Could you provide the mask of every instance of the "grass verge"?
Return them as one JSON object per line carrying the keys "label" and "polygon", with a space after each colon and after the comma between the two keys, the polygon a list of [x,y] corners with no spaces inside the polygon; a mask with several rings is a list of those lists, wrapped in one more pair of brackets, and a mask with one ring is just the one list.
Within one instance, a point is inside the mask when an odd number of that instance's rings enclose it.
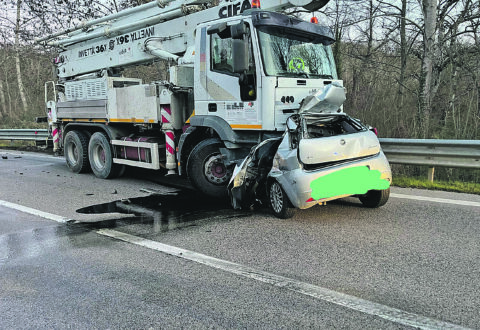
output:
{"label": "grass verge", "polygon": [[449,182],[443,181],[437,181],[431,182],[425,179],[408,177],[402,176],[394,176],[392,185],[400,187],[415,188],[425,189],[432,190],[437,190],[457,192],[476,194],[480,194],[480,184],[476,183],[456,181]]}
{"label": "grass verge", "polygon": [[36,146],[35,141],[27,141],[17,140],[13,141],[7,140],[0,140],[0,147],[8,147],[12,148],[23,147],[27,147]]}

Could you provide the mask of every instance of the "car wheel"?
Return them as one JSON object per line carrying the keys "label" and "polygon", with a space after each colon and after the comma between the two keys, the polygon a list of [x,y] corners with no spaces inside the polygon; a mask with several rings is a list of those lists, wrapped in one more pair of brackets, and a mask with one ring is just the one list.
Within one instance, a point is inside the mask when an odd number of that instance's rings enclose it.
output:
{"label": "car wheel", "polygon": [[64,152],[67,165],[70,170],[75,173],[80,173],[87,172],[90,168],[88,157],[88,136],[80,131],[71,131],[66,134],[64,142]]}
{"label": "car wheel", "polygon": [[88,147],[88,151],[90,163],[92,170],[96,177],[104,179],[112,178],[120,175],[124,170],[124,165],[114,164],[113,161],[113,151],[108,138],[105,133],[101,132],[97,132],[92,135]]}
{"label": "car wheel", "polygon": [[296,209],[292,205],[285,192],[277,181],[272,181],[268,187],[268,203],[275,216],[282,219],[287,219],[293,217],[295,213]]}
{"label": "car wheel", "polygon": [[191,182],[197,189],[210,196],[223,199],[228,199],[227,186],[232,174],[232,168],[225,166],[220,150],[223,145],[218,139],[208,139],[201,142],[192,149],[187,161],[187,174]]}
{"label": "car wheel", "polygon": [[385,205],[389,198],[390,194],[390,188],[389,188],[385,190],[372,190],[368,191],[365,195],[359,196],[359,198],[362,204],[366,207],[372,208],[376,208]]}

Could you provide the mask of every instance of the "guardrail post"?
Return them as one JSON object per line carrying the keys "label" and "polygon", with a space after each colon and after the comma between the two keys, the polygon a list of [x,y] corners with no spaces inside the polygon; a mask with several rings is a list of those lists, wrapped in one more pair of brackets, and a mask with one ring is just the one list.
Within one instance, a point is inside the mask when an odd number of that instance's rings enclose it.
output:
{"label": "guardrail post", "polygon": [[435,168],[433,167],[429,167],[428,170],[428,175],[427,173],[428,179],[431,182],[435,181],[434,180],[434,172]]}

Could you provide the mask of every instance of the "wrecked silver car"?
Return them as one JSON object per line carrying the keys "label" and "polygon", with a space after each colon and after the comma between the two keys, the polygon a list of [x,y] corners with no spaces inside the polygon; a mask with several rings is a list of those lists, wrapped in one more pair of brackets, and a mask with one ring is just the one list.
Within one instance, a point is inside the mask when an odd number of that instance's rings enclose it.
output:
{"label": "wrecked silver car", "polygon": [[237,209],[249,207],[259,200],[267,203],[278,218],[287,218],[292,217],[296,209],[305,209],[329,201],[349,196],[358,196],[363,205],[370,207],[378,207],[384,205],[389,198],[391,178],[391,172],[389,164],[381,149],[379,141],[375,133],[359,121],[342,112],[340,107],[344,100],[343,87],[332,85],[304,99],[298,114],[289,117],[287,121],[287,129],[283,137],[266,140],[254,147],[241,165],[236,167],[228,187],[233,207]]}

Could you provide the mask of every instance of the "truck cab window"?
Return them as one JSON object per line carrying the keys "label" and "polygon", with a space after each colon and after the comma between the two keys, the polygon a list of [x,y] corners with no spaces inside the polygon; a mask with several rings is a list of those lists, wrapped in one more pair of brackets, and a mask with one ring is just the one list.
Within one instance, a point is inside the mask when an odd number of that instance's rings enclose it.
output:
{"label": "truck cab window", "polygon": [[[211,71],[217,71],[227,73],[233,75],[238,75],[233,72],[232,40],[232,38],[221,38],[216,34],[211,35]],[[249,69],[248,74],[252,74],[255,73],[255,64],[251,41],[249,47]]]}
{"label": "truck cab window", "polygon": [[230,37],[220,36],[217,34],[212,34],[210,39],[211,55],[211,71],[229,75],[239,77],[240,95],[242,101],[251,101],[256,100],[256,73],[255,64],[251,40],[250,39],[248,53],[249,51],[249,68],[247,72],[240,74],[233,71],[233,56],[232,51],[233,45],[233,39]]}
{"label": "truck cab window", "polygon": [[212,48],[211,49],[211,67],[212,71],[217,71],[229,74],[234,75],[233,69],[232,48],[232,39],[230,38],[221,39],[217,34],[212,35],[211,44]]}

